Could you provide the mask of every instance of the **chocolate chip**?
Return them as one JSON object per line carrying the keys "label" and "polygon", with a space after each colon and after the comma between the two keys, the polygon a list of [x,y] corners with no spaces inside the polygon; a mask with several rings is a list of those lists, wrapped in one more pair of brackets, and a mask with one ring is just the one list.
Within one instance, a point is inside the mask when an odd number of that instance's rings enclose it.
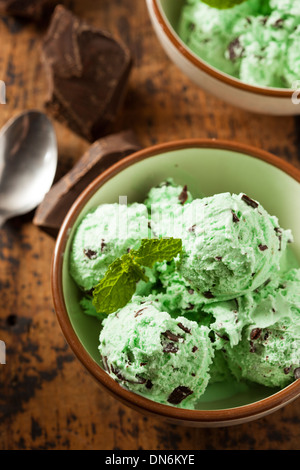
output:
{"label": "chocolate chip", "polygon": [[248,205],[253,208],[257,208],[258,207],[258,203],[253,200],[246,195],[244,194],[241,199]]}
{"label": "chocolate chip", "polygon": [[179,404],[186,398],[194,392],[189,388],[185,386],[177,386],[179,387],[175,388],[169,396],[167,400],[170,403],[174,405],[178,405]]}
{"label": "chocolate chip", "polygon": [[276,227],[274,229],[278,237],[279,241],[279,247],[278,251],[281,251],[282,236],[282,232],[281,229],[280,229]]}
{"label": "chocolate chip", "polygon": [[286,367],[282,370],[284,370],[284,374],[287,375],[290,373],[292,366],[288,366],[290,367]]}
{"label": "chocolate chip", "polygon": [[104,368],[107,372],[110,372],[110,370],[108,362],[107,356],[102,356],[102,360]]}
{"label": "chocolate chip", "polygon": [[189,303],[188,307],[184,310],[193,310],[195,307],[195,305],[194,305],[190,303]]}
{"label": "chocolate chip", "polygon": [[254,345],[252,341],[250,341],[250,347],[249,352],[251,353],[255,353],[256,350]]}
{"label": "chocolate chip", "polygon": [[295,369],[294,372],[294,378],[297,379],[295,380],[300,379],[300,367],[299,367]]}
{"label": "chocolate chip", "polygon": [[185,185],[182,190],[183,191],[179,194],[178,198],[181,204],[184,205],[188,198],[187,185]]}
{"label": "chocolate chip", "polygon": [[264,251],[268,249],[268,246],[266,245],[259,244],[258,247],[260,251]]}
{"label": "chocolate chip", "polygon": [[103,238],[101,241],[101,251],[102,253],[104,249],[107,245],[104,240]]}
{"label": "chocolate chip", "polygon": [[231,41],[231,42],[228,47],[229,57],[231,61],[235,61],[235,59],[242,57],[244,50],[244,49],[241,44],[239,39],[238,37]]}
{"label": "chocolate chip", "polygon": [[232,212],[232,219],[234,223],[238,223],[240,220],[237,215],[236,215],[234,211],[230,211]]}
{"label": "chocolate chip", "polygon": [[144,362],[141,362],[140,365],[141,367],[146,365],[148,363]]}
{"label": "chocolate chip", "polygon": [[163,350],[164,353],[177,353],[178,349],[179,350],[178,346],[173,343],[168,343],[164,345]]}
{"label": "chocolate chip", "polygon": [[179,328],[180,328],[184,331],[189,334],[191,334],[191,329],[190,329],[186,327],[180,322],[177,324]]}
{"label": "chocolate chip", "polygon": [[145,307],[139,310],[135,313],[134,317],[136,317],[142,314],[142,312],[147,308]]}
{"label": "chocolate chip", "polygon": [[146,385],[145,385],[147,389],[151,389],[153,387],[153,383],[148,379],[146,382]]}
{"label": "chocolate chip", "polygon": [[216,332],[214,333],[220,338],[226,341],[229,341],[229,337],[226,335],[225,334],[221,335],[220,333]]}
{"label": "chocolate chip", "polygon": [[272,26],[276,28],[281,28],[283,27],[284,19],[280,18],[272,25]]}
{"label": "chocolate chip", "polygon": [[203,296],[207,298],[207,299],[211,299],[215,297],[214,296],[210,291],[205,291],[204,293],[203,291]]}
{"label": "chocolate chip", "polygon": [[177,342],[183,337],[179,335],[176,335],[169,330],[164,331],[166,332],[160,333],[167,338],[172,341]]}
{"label": "chocolate chip", "polygon": [[216,255],[215,260],[220,261],[222,261],[222,257],[221,256],[217,256]]}
{"label": "chocolate chip", "polygon": [[267,340],[269,336],[269,332],[267,331],[264,336],[264,341],[266,341]]}
{"label": "chocolate chip", "polygon": [[198,349],[198,347],[197,346],[193,346],[192,351],[193,353],[197,351]]}
{"label": "chocolate chip", "polygon": [[262,332],[261,328],[254,328],[250,333],[250,338],[253,342],[253,340],[257,340],[260,336],[261,334],[261,330]]}
{"label": "chocolate chip", "polygon": [[188,292],[188,293],[192,295],[193,293],[194,295],[194,290],[193,289],[189,289]]}
{"label": "chocolate chip", "polygon": [[128,379],[122,374],[121,374],[120,370],[113,367],[113,365],[111,365],[111,370],[116,376],[119,380],[133,384],[144,384],[146,381],[147,380],[137,375],[136,376],[137,380],[136,381],[129,379]]}
{"label": "chocolate chip", "polygon": [[195,224],[189,228],[188,231],[191,232],[195,232],[196,224]]}
{"label": "chocolate chip", "polygon": [[84,254],[87,258],[91,259],[95,259],[97,256],[97,252],[93,250],[89,249],[84,249]]}

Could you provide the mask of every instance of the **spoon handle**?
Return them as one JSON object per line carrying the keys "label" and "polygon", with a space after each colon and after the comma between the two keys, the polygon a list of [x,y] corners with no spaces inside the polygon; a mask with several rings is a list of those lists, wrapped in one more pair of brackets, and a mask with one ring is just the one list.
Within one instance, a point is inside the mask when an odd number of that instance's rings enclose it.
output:
{"label": "spoon handle", "polygon": [[0,212],[0,228],[2,228],[5,223],[7,219],[7,217],[6,217],[2,214]]}

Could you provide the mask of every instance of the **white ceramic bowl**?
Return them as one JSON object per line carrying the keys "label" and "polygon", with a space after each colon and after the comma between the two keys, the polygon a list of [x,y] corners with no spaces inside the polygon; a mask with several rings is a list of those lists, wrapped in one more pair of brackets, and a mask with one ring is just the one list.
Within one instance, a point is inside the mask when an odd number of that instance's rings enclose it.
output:
{"label": "white ceramic bowl", "polygon": [[245,192],[251,197],[259,201],[272,214],[277,215],[281,226],[292,230],[294,236],[293,251],[298,263],[300,263],[300,220],[298,216],[300,207],[300,172],[284,161],[266,152],[244,145],[225,141],[207,140],[188,140],[162,144],[142,150],[120,161],[97,177],[83,192],[73,205],[64,221],[57,239],[52,268],[52,288],[54,304],[58,319],[65,337],[78,358],[101,386],[123,403],[139,411],[176,424],[201,427],[216,427],[244,423],[261,417],[275,411],[300,396],[300,380],[295,381],[280,391],[254,385],[244,390],[227,388],[224,384],[212,389],[207,388],[198,410],[187,410],[160,404],[127,390],[115,381],[103,369],[98,349],[100,326],[96,318],[83,314],[79,302],[81,294],[70,275],[69,268],[69,258],[72,238],[78,225],[86,213],[100,204],[118,202],[119,195],[127,195],[128,202],[143,201],[149,189],[170,176],[179,184],[186,184],[195,198],[201,194],[207,196],[226,191],[236,193]]}
{"label": "white ceramic bowl", "polygon": [[273,115],[300,115],[300,102],[297,90],[277,88],[254,86],[245,83],[211,66],[190,50],[180,38],[176,32],[176,27],[180,13],[185,0],[146,0],[151,21],[157,36],[162,46],[169,57],[190,79],[206,91],[233,105],[252,112]]}

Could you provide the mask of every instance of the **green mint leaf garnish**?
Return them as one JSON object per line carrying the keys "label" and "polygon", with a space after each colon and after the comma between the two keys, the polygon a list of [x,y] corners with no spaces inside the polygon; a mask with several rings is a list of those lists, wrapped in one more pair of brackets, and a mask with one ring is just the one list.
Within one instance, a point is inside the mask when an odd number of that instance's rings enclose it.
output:
{"label": "green mint leaf garnish", "polygon": [[129,302],[136,290],[136,284],[139,280],[144,278],[144,272],[133,262],[132,258],[129,254],[123,256],[119,259],[116,259],[109,267],[105,275],[96,286],[93,292],[93,304],[98,312],[109,314],[124,306]]}
{"label": "green mint leaf garnish", "polygon": [[132,253],[135,261],[139,264],[143,266],[152,267],[155,262],[170,261],[181,252],[182,247],[182,243],[181,239],[167,238],[165,239],[143,239],[140,248]]}
{"label": "green mint leaf garnish", "polygon": [[136,290],[136,285],[138,281],[143,280],[147,283],[148,279],[144,272],[143,267],[152,267],[155,262],[170,261],[182,251],[182,243],[181,239],[171,239],[143,239],[139,250],[132,250],[128,253],[117,259],[110,265],[105,275],[93,290],[93,303],[98,313],[109,314],[114,312],[123,307],[130,301]]}
{"label": "green mint leaf garnish", "polygon": [[202,0],[203,2],[210,6],[214,8],[221,9],[228,9],[233,7],[246,1],[244,0]]}

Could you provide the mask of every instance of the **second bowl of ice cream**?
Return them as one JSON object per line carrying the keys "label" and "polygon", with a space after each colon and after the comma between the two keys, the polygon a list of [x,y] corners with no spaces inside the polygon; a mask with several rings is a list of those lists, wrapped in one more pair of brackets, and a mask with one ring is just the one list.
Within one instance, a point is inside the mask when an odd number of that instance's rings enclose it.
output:
{"label": "second bowl of ice cream", "polygon": [[195,426],[225,426],[253,420],[280,408],[300,395],[299,369],[300,313],[300,227],[298,217],[300,194],[300,172],[280,159],[260,150],[234,143],[211,140],[189,140],[160,145],[140,151],[116,164],[97,178],[80,196],[70,210],[59,233],[54,256],[52,274],[53,297],[58,319],[68,342],[79,359],[95,379],[110,393],[128,406],[174,423]]}
{"label": "second bowl of ice cream", "polygon": [[275,115],[300,115],[299,97],[300,67],[299,43],[300,39],[300,19],[299,8],[294,0],[283,1],[273,0],[262,2],[255,0],[247,0],[228,9],[219,9],[211,7],[201,0],[147,0],[148,9],[153,26],[158,38],[169,57],[184,73],[203,89],[228,102],[249,111]]}

